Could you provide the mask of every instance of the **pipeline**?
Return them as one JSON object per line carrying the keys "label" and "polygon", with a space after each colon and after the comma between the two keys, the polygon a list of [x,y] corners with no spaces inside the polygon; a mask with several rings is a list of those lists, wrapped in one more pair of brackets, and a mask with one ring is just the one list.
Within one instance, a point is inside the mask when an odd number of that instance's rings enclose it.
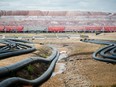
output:
{"label": "pipeline", "polygon": [[[34,57],[28,58],[24,60],[18,62],[9,66],[1,67],[0,68],[0,77],[3,77],[8,76],[13,72],[15,72],[23,68],[23,67],[28,65],[29,64],[37,62],[50,63],[50,65],[48,69],[39,77],[35,78],[37,79],[30,80],[18,77],[12,77],[4,80],[0,82],[0,87],[14,87],[14,84],[18,84],[19,83],[23,85],[26,84],[24,85],[28,84],[27,85],[29,84],[34,86],[36,85],[40,85],[48,79],[49,79],[54,69],[54,68],[59,56],[59,52],[56,50],[58,49],[56,49],[51,46],[49,46],[52,50],[52,54],[47,58],[46,59],[41,57]],[[19,54],[23,54],[25,52],[29,53],[28,52],[32,49],[30,48],[35,48],[32,46],[27,45],[23,44],[26,43],[24,42],[28,43],[27,41],[13,40],[7,40],[7,45],[8,44],[9,44],[8,42],[12,42],[12,41],[16,43],[11,47],[15,47],[14,46],[20,49],[21,48],[17,46],[21,46],[20,45],[24,47],[26,46],[28,49],[25,50]],[[12,54],[13,54],[12,56],[14,55],[18,55],[20,51],[13,51]],[[7,57],[8,57],[12,55],[7,55],[9,56],[4,56]],[[6,53],[2,53],[3,55]],[[12,52],[7,52],[10,53]],[[24,43],[22,43],[23,41]],[[9,43],[11,44],[13,43]],[[22,51],[22,49],[20,50]],[[26,50],[30,50],[28,51]],[[2,56],[1,57],[2,59]]]}
{"label": "pipeline", "polygon": [[83,39],[79,40],[84,42],[97,44],[108,45],[100,49],[93,53],[92,58],[93,56],[93,59],[100,61],[109,63],[116,64],[116,41],[110,41],[104,40],[100,40],[96,39],[98,40],[92,39]]}
{"label": "pipeline", "polygon": [[[23,43],[24,41],[21,41],[21,40],[17,40],[18,42],[16,42],[16,40],[5,39],[0,41],[0,42],[6,45],[0,49],[0,61],[2,59],[17,55],[24,54],[35,51],[36,49],[34,46],[31,46],[31,45],[26,45]],[[25,47],[23,48],[23,47]],[[25,41],[26,42],[26,41]],[[21,49],[22,48],[22,49]],[[25,49],[24,49],[25,48]]]}

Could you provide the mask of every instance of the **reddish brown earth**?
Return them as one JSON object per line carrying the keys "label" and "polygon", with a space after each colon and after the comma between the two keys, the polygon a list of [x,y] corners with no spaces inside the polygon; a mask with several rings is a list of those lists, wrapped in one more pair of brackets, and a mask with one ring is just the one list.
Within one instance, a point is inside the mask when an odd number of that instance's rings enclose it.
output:
{"label": "reddish brown earth", "polygon": [[[102,16],[103,15],[108,15],[111,13],[105,12],[95,12],[81,11],[48,11],[34,10],[28,10],[22,11],[24,10],[20,11],[22,10],[18,11],[19,10],[15,11],[9,11],[1,10],[0,13],[0,15],[8,16],[9,15],[23,15],[27,16],[25,15],[32,16],[78,16],[82,15],[80,16],[91,15],[97,15],[95,16],[100,15]],[[116,15],[116,13],[112,14],[115,15]]]}

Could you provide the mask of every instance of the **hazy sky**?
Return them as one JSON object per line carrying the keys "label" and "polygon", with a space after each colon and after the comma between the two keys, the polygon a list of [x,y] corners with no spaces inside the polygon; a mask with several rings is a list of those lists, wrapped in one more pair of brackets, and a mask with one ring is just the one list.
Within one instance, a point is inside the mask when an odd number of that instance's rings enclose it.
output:
{"label": "hazy sky", "polygon": [[73,10],[80,11],[101,11],[112,12],[116,12],[116,0],[0,0],[0,10],[71,10],[75,11]]}

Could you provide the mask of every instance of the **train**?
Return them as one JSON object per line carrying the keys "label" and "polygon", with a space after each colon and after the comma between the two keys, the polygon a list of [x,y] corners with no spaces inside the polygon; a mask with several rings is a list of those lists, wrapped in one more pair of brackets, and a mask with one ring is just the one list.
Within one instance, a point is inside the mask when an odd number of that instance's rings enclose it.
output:
{"label": "train", "polygon": [[[73,26],[75,27],[69,26],[65,26],[67,27],[61,26],[49,26],[45,29],[44,30],[43,32],[52,32],[50,33],[55,32],[116,32],[116,26]],[[21,32],[19,33],[24,32],[25,32],[25,27],[23,26],[9,26],[11,25],[7,26],[2,26],[4,25],[0,26],[0,32]],[[32,32],[34,31],[37,32],[35,31],[39,32],[37,28],[37,30],[33,28],[34,29],[29,29],[27,30]]]}

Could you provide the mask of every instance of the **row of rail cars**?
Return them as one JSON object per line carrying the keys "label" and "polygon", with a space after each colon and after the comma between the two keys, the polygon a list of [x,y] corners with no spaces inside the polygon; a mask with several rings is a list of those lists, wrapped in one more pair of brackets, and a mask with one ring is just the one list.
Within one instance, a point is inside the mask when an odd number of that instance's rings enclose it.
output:
{"label": "row of rail cars", "polygon": [[[81,32],[79,31],[84,32],[97,32],[95,31],[104,32],[116,32],[116,26],[77,26],[71,27],[73,26],[69,27],[71,26],[62,27],[64,26],[50,26],[46,28],[45,27],[43,32],[74,32],[72,31]],[[36,29],[31,27],[31,30],[29,27],[27,31],[27,29],[25,30],[26,27],[22,26],[0,26],[0,32],[32,32],[34,31],[38,32],[36,31],[40,32],[41,31],[42,33],[42,29],[38,30],[36,27]]]}
{"label": "row of rail cars", "polygon": [[71,27],[73,26],[69,27],[70,26],[66,27],[48,27],[48,31],[51,32],[68,32],[75,31],[80,32],[78,31],[87,32],[93,32],[98,31],[101,32],[99,31],[106,32],[116,32],[116,26],[103,26],[105,27],[97,26],[83,26]]}
{"label": "row of rail cars", "polygon": [[22,26],[0,26],[0,32],[23,32],[24,27]]}

